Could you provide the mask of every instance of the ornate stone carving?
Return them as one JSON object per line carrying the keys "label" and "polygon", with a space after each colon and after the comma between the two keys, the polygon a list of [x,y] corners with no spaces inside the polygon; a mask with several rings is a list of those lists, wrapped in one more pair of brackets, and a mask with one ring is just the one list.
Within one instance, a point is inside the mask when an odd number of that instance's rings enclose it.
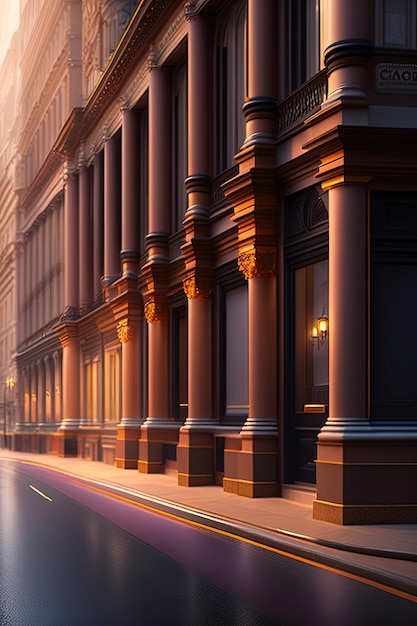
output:
{"label": "ornate stone carving", "polygon": [[132,328],[128,323],[128,319],[124,319],[119,321],[116,327],[116,330],[118,338],[121,343],[126,343],[134,338],[134,334]]}
{"label": "ornate stone carving", "polygon": [[194,277],[190,277],[183,281],[183,288],[186,295],[188,299],[194,299],[198,298],[201,299],[210,298],[212,291],[212,286],[210,280],[198,280]]}
{"label": "ornate stone carving", "polygon": [[276,252],[274,249],[260,250],[252,247],[251,249],[240,252],[238,259],[239,270],[243,273],[246,279],[261,277],[270,277],[275,275],[276,271]]}
{"label": "ornate stone carving", "polygon": [[157,302],[154,300],[150,300],[145,303],[144,308],[144,315],[148,323],[151,323],[155,321],[161,321],[166,319],[166,307],[161,302]]}

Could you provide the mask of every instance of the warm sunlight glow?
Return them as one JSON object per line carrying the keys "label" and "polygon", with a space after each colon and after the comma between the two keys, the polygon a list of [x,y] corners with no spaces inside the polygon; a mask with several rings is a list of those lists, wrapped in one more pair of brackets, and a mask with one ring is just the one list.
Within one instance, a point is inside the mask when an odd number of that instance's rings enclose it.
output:
{"label": "warm sunlight glow", "polygon": [[1,6],[2,12],[2,16],[0,22],[0,65],[2,64],[3,60],[11,41],[13,35],[17,28],[19,20],[19,2],[15,0],[2,0]]}

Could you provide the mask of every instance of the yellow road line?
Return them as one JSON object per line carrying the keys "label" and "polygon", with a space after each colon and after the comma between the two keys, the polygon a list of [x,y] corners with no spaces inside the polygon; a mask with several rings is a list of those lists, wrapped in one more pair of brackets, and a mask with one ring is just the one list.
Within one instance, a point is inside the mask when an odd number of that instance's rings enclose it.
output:
{"label": "yellow road line", "polygon": [[149,511],[189,525],[204,529],[254,546],[320,569],[331,572],[370,586],[413,602],[417,604],[417,596],[391,587],[387,585],[362,576],[344,571],[291,553],[278,548],[272,547],[248,538],[192,520],[177,515],[157,508],[118,494],[91,483],[91,479],[86,478],[81,480],[79,475],[49,466],[29,461],[20,461],[24,464],[32,465],[54,471],[65,475],[74,479],[73,482],[80,485],[117,499],[124,502],[138,506]]}

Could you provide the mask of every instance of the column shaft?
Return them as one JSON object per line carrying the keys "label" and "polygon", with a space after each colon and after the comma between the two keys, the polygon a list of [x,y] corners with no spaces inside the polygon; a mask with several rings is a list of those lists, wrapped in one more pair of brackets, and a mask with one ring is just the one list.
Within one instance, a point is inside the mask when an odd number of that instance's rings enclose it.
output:
{"label": "column shaft", "polygon": [[248,280],[249,350],[249,419],[244,426],[244,430],[261,429],[265,426],[276,432],[277,428],[277,378],[276,333],[277,308],[276,303],[276,277],[257,277]]}
{"label": "column shaft", "polygon": [[81,166],[79,176],[79,275],[79,302],[81,310],[88,311],[92,303],[92,269],[93,265],[92,252],[92,231],[91,208],[90,202],[91,194],[91,173],[89,167]]}
{"label": "column shaft", "polygon": [[121,245],[122,251],[131,251],[139,255],[140,238],[139,187],[139,169],[140,165],[139,154],[140,128],[139,124],[140,120],[140,110],[124,110],[122,122],[122,240]]}
{"label": "column shaft", "polygon": [[211,311],[212,303],[210,297],[204,298],[190,298],[188,302],[188,416],[185,424],[190,428],[191,424],[197,425],[202,422],[206,425],[211,421],[212,413],[212,356]]}
{"label": "column shaft", "polygon": [[186,272],[184,287],[188,300],[188,416],[180,430],[177,450],[178,472],[178,484],[185,486],[213,484],[214,480],[213,452],[214,442],[212,410],[212,307],[211,292],[213,276],[209,236],[210,232],[208,212],[211,200],[210,193],[210,145],[209,83],[206,79],[209,70],[210,48],[208,17],[203,14],[196,14],[189,19],[188,112],[188,168],[189,176],[186,181],[188,208],[183,222],[186,234],[186,241],[182,248]]}
{"label": "column shaft", "polygon": [[120,147],[120,138],[117,134],[106,140],[104,148],[104,277],[112,280],[120,274],[121,210]]}
{"label": "column shaft", "polygon": [[361,520],[374,519],[373,502],[378,492],[370,485],[379,471],[385,476],[383,463],[376,461],[385,451],[378,450],[377,436],[373,442],[367,414],[367,288],[367,195],[365,186],[348,184],[329,189],[329,417],[318,435],[317,456],[317,498],[313,506],[313,516],[318,519],[339,523],[361,523]]}
{"label": "column shaft", "polygon": [[169,372],[168,368],[169,362],[168,357],[168,327],[166,319],[152,322],[148,327],[149,347],[148,377],[149,385],[148,410],[150,420],[158,419],[163,420],[167,420],[169,416]]}
{"label": "column shaft", "polygon": [[277,14],[275,0],[248,0],[248,98],[268,97],[276,98],[277,82],[277,65],[276,61],[277,43]]}
{"label": "column shaft", "polygon": [[367,280],[366,189],[360,186],[349,186],[345,185],[329,190],[329,322],[331,326],[329,333],[329,390],[329,413],[331,418],[366,418],[367,411],[366,400],[367,394],[366,333],[367,321]]}
{"label": "column shaft", "polygon": [[264,0],[260,3],[256,0],[248,0],[248,100],[242,104],[246,122],[246,137],[245,144],[255,142],[269,142],[275,140],[278,79],[276,59],[277,55],[277,3],[273,0]]}
{"label": "column shaft", "polygon": [[64,245],[64,305],[77,311],[79,306],[79,293],[78,289],[79,267],[78,242],[79,231],[78,202],[78,176],[74,173],[70,173],[65,188],[64,225],[64,232],[65,236]]}
{"label": "column shaft", "polygon": [[103,152],[101,151],[94,157],[93,182],[93,291],[95,300],[101,299],[101,278],[104,272],[104,241],[103,237],[104,229],[104,191]]}
{"label": "column shaft", "polygon": [[210,128],[208,110],[210,99],[210,84],[207,78],[209,71],[209,29],[206,16],[200,14],[189,20],[189,29],[188,44],[189,48],[188,63],[188,170],[190,175],[210,175],[209,154],[209,136]]}
{"label": "column shaft", "polygon": [[169,232],[170,180],[171,182],[170,169],[170,82],[167,68],[153,69],[150,73],[149,100],[149,233]]}
{"label": "column shaft", "polygon": [[[368,75],[366,69],[366,58],[371,52],[371,45],[370,22],[369,17],[372,13],[369,6],[369,0],[354,0],[350,3],[343,0],[335,0],[331,5],[331,16],[328,29],[324,31],[324,37],[328,37],[324,44],[324,60],[328,70],[328,96],[324,107],[341,98],[345,100],[363,100],[366,96],[368,85]],[[356,111],[356,117],[364,114]],[[367,121],[367,118],[360,118]]]}
{"label": "column shaft", "polygon": [[140,232],[139,197],[139,151],[140,141],[139,128],[140,112],[136,110],[124,110],[122,121],[122,171],[121,175],[122,229],[121,250],[122,276],[118,283],[123,293],[123,300],[115,304],[115,314],[118,321],[117,330],[122,346],[122,417],[117,429],[116,456],[116,466],[127,469],[137,469],[141,419],[141,378],[140,365],[141,355],[140,328],[138,310],[139,306],[137,288],[137,277],[139,269]]}
{"label": "column shaft", "polygon": [[78,426],[80,415],[80,384],[79,380],[80,374],[80,356],[78,338],[74,338],[66,342],[63,349],[63,389],[64,393],[63,400],[63,405],[64,421],[66,426]]}
{"label": "column shaft", "polygon": [[148,260],[142,270],[146,278],[148,289],[145,295],[145,313],[148,323],[148,416],[141,428],[141,437],[139,445],[139,471],[147,473],[161,472],[164,466],[163,443],[176,443],[178,436],[178,426],[170,420],[169,387],[169,338],[166,305],[166,288],[168,265],[168,235],[170,231],[171,151],[171,135],[170,131],[171,101],[170,76],[166,68],[153,68],[150,73],[149,98],[149,205],[147,245]]}

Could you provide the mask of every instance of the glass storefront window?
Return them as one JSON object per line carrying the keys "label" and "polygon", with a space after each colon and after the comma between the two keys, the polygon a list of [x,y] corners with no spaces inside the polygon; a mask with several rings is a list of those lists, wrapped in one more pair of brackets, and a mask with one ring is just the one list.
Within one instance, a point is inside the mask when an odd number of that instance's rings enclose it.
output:
{"label": "glass storefront window", "polygon": [[328,404],[328,372],[329,368],[328,345],[328,338],[324,339],[323,343],[312,339],[313,329],[317,327],[317,319],[324,313],[328,316],[328,260],[323,260],[298,269],[295,273],[295,412],[303,412],[306,404]]}

